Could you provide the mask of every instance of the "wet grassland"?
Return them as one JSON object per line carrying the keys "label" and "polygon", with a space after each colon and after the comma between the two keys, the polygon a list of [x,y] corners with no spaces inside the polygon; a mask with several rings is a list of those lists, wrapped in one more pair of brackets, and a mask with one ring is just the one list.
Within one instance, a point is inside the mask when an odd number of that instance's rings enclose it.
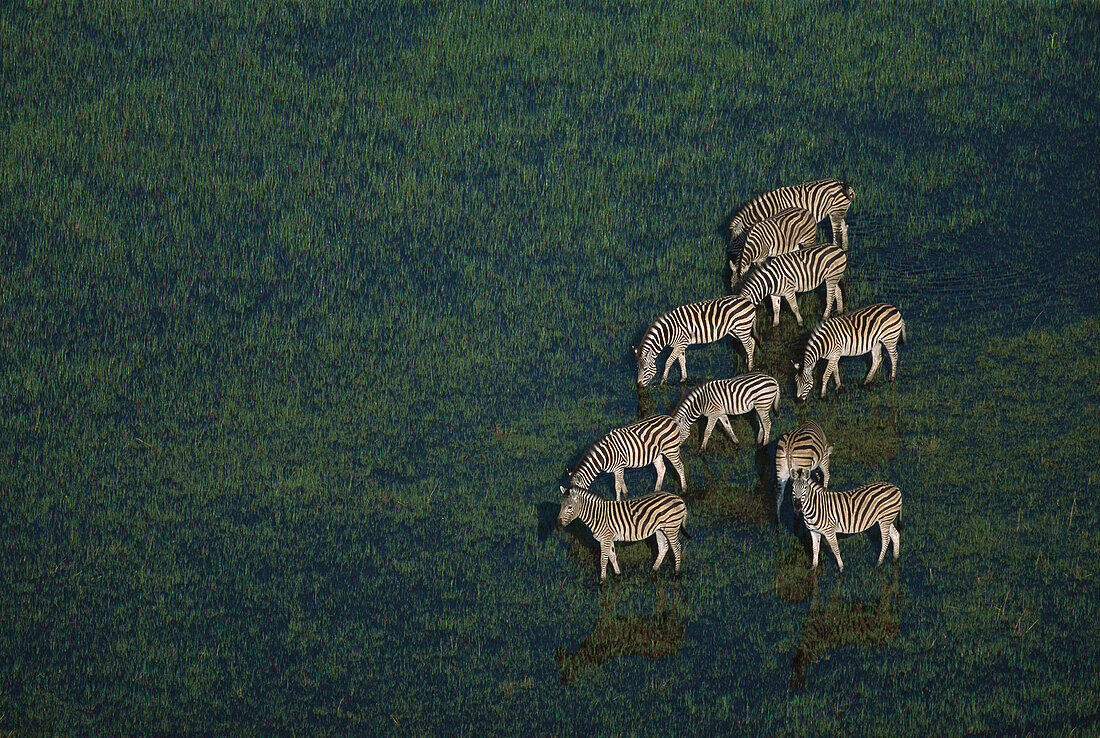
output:
{"label": "wet grassland", "polygon": [[[249,734],[638,732],[641,725],[688,733],[820,734],[1096,731],[1099,687],[1097,473],[1100,320],[1097,309],[1097,14],[1090,3],[831,7],[795,2],[662,7],[477,3],[387,5],[116,2],[87,7],[11,4],[0,10],[0,79],[6,147],[0,193],[0,556],[6,595],[0,598],[0,730],[21,734],[216,733]],[[776,522],[769,478],[774,450],[753,448],[751,419],[735,418],[736,446],[718,429],[701,455],[697,428],[687,443],[689,528],[683,576],[650,575],[651,543],[619,545],[623,575],[598,589],[590,540],[551,527],[564,468],[606,430],[676,405],[679,383],[636,392],[631,347],[661,311],[725,293],[726,219],[755,192],[829,175],[854,183],[846,309],[885,300],[899,307],[908,324],[897,379],[859,387],[866,361],[843,359],[841,391],[793,404],[791,368],[821,310],[821,294],[801,296],[806,327],[759,312],[760,364],[784,390],[771,441],[809,415],[822,424],[834,446],[833,489],[884,478],[903,489],[900,563],[876,569],[877,533],[844,537],[845,576],[828,553],[811,578],[806,535],[787,503]],[[728,341],[689,350],[690,384],[744,370],[738,347]],[[627,473],[633,495],[653,485],[652,469]]]}

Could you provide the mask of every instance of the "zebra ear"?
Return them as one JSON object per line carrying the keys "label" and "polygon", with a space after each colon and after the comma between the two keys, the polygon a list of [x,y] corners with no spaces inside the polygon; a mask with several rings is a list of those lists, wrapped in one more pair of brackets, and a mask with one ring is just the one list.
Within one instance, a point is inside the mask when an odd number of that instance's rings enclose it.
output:
{"label": "zebra ear", "polygon": [[559,486],[559,488],[560,492],[563,496],[568,495],[568,490],[563,486]]}
{"label": "zebra ear", "polygon": [[800,365],[792,360],[791,362],[796,372],[800,372],[802,370],[801,369]]}

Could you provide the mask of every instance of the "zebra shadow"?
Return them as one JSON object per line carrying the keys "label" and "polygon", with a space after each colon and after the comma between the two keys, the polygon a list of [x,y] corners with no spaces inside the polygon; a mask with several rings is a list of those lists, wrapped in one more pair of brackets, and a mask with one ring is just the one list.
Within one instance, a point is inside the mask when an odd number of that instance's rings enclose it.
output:
{"label": "zebra shadow", "polygon": [[538,504],[536,512],[537,516],[537,524],[538,540],[544,543],[555,530],[557,526],[557,519],[560,509],[560,504],[549,502],[542,502]]}
{"label": "zebra shadow", "polygon": [[877,597],[873,602],[859,602],[837,596],[840,582],[833,586],[831,595],[825,603],[820,602],[818,577],[813,578],[811,604],[803,622],[802,633],[791,663],[791,671],[788,687],[792,690],[806,687],[810,666],[825,657],[829,651],[845,646],[863,646],[882,647],[893,641],[899,633],[899,619],[897,596],[900,570],[896,563],[891,574],[879,573],[881,580]]}
{"label": "zebra shadow", "polygon": [[621,612],[627,599],[620,588],[601,588],[599,596],[599,615],[596,623],[586,639],[574,650],[559,647],[553,655],[561,670],[561,682],[572,684],[608,659],[624,656],[642,656],[660,658],[674,654],[683,647],[685,630],[681,615],[682,599],[679,580],[669,583],[658,582],[655,591],[652,614]]}

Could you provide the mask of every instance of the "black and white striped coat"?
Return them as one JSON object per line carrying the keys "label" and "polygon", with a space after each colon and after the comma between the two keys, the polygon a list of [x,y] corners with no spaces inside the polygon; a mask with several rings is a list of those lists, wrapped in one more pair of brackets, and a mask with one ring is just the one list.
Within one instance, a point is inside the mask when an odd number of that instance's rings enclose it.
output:
{"label": "black and white striped coat", "polygon": [[640,541],[655,535],[658,549],[652,571],[659,570],[667,551],[671,547],[676,574],[680,574],[682,561],[679,535],[687,516],[686,504],[680,496],[659,492],[623,501],[609,501],[590,491],[572,486],[568,489],[560,487],[562,495],[558,521],[563,528],[576,519],[580,519],[600,544],[600,584],[605,581],[607,564],[609,560],[616,575],[621,573],[614,547],[614,541]]}
{"label": "black and white striped coat", "polygon": [[745,350],[748,369],[752,370],[755,345],[753,336],[755,319],[755,305],[742,298],[731,295],[682,306],[661,315],[649,326],[635,352],[637,360],[637,384],[644,387],[655,377],[657,356],[664,348],[671,346],[672,350],[666,362],[661,382],[666,382],[672,363],[679,362],[682,382],[687,378],[685,351],[688,345],[710,343],[731,335],[737,338]]}
{"label": "black and white striped coat", "polygon": [[829,444],[825,433],[821,426],[813,419],[809,419],[781,436],[776,446],[776,500],[778,517],[785,491],[786,484],[793,473],[802,472],[809,474],[817,468],[822,472],[823,486],[827,489],[829,482],[829,464],[833,447]]}
{"label": "black and white striped coat", "polygon": [[792,492],[812,538],[813,568],[818,566],[820,537],[824,536],[837,561],[840,571],[844,567],[836,537],[837,533],[859,533],[878,523],[880,529],[881,547],[877,565],[881,565],[889,543],[893,542],[893,557],[896,562],[899,555],[900,537],[897,524],[902,505],[902,496],[899,487],[886,482],[874,482],[846,491],[828,491],[810,477],[809,472],[801,471],[792,476]]}
{"label": "black and white striped coat", "polygon": [[882,302],[861,308],[845,315],[834,316],[819,324],[808,341],[802,364],[794,363],[796,399],[803,400],[814,386],[814,368],[819,360],[825,359],[829,362],[822,378],[821,398],[825,396],[830,377],[834,378],[836,387],[841,385],[838,363],[841,356],[857,356],[870,352],[872,356],[872,364],[863,384],[872,380],[881,363],[882,348],[886,348],[891,364],[890,380],[895,380],[898,360],[897,345],[905,342],[905,324],[898,309]]}
{"label": "black and white striped coat", "polygon": [[774,257],[753,269],[739,287],[737,294],[758,305],[765,297],[770,297],[773,311],[773,327],[779,324],[781,306],[780,299],[785,299],[800,326],[804,323],[798,307],[797,294],[813,290],[824,283],[826,290],[825,307],[822,319],[828,319],[835,303],[838,314],[843,312],[843,299],[839,285],[845,274],[847,262],[847,251],[829,244],[824,244]]}
{"label": "black and white striped coat", "polygon": [[801,208],[788,208],[749,226],[737,263],[730,261],[731,281],[735,283],[741,279],[752,265],[761,263],[767,258],[788,253],[815,243],[817,238],[816,221],[810,212]]}
{"label": "black and white striped coat", "polygon": [[771,425],[770,410],[779,410],[779,384],[774,378],[762,372],[751,372],[730,378],[710,381],[693,388],[680,402],[672,414],[680,429],[681,443],[687,438],[692,423],[700,417],[707,417],[707,423],[700,448],[704,451],[716,422],[720,421],[734,443],[739,443],[730,424],[728,416],[747,413],[755,409],[759,420],[759,428],[756,439],[758,444],[763,445],[769,442]]}
{"label": "black and white striped coat", "polygon": [[655,415],[626,426],[612,430],[594,443],[585,451],[576,467],[569,475],[570,485],[588,490],[599,473],[608,472],[614,474],[616,499],[620,501],[627,492],[624,469],[641,467],[653,464],[657,473],[655,491],[661,490],[666,466],[662,457],[667,458],[678,474],[682,493],[687,489],[687,476],[681,457],[680,427],[670,415]]}
{"label": "black and white striped coat", "polygon": [[847,183],[839,179],[829,178],[783,187],[755,196],[739,209],[729,223],[731,239],[735,239],[750,226],[787,208],[798,207],[809,211],[817,223],[828,217],[832,228],[832,241],[841,245],[843,249],[848,249],[848,229],[844,218],[855,196],[854,189]]}

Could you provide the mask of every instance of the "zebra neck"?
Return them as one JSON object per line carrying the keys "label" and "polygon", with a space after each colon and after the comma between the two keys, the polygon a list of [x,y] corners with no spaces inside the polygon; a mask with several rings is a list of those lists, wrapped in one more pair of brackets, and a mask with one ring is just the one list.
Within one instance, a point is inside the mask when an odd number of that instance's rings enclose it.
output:
{"label": "zebra neck", "polygon": [[606,519],[605,508],[611,503],[595,494],[596,493],[586,492],[578,493],[578,516],[593,533],[597,532],[598,523]]}
{"label": "zebra neck", "polygon": [[591,486],[600,470],[591,453],[587,453],[578,465],[576,470],[570,474],[570,484],[586,490]]}
{"label": "zebra neck", "polygon": [[808,523],[812,525],[817,525],[823,520],[824,516],[826,497],[826,491],[817,484],[811,484],[806,488],[806,492],[802,504],[802,512],[803,516]]}

